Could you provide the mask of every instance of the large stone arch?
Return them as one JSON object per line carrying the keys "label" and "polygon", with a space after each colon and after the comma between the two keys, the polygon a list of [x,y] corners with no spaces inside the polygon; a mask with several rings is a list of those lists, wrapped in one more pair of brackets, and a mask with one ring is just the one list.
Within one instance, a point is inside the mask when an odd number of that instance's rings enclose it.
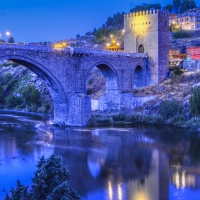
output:
{"label": "large stone arch", "polygon": [[118,90],[119,88],[119,81],[118,74],[116,70],[113,66],[113,65],[106,61],[99,61],[95,63],[88,69],[86,78],[88,79],[90,73],[92,69],[96,67],[97,68],[100,70],[104,77],[106,82],[106,91],[111,90],[109,89],[114,90],[112,89]]}
{"label": "large stone arch", "polygon": [[0,56],[0,59],[4,59],[16,62],[26,67],[36,74],[38,75],[38,77],[42,79],[45,83],[50,92],[52,99],[54,103],[54,123],[64,124],[68,124],[69,118],[69,109],[67,96],[66,96],[64,91],[61,85],[55,76],[43,65],[25,56],[19,55],[2,55],[4,56]]}
{"label": "large stone arch", "polygon": [[133,72],[133,87],[136,88],[142,87],[146,86],[146,70],[144,66],[143,67],[142,63],[137,63],[137,65],[135,65]]}
{"label": "large stone arch", "polygon": [[95,68],[95,67],[99,69],[103,75],[105,79],[106,85],[106,90],[104,95],[99,98],[99,109],[102,110],[119,110],[120,103],[119,84],[119,78],[118,74],[116,70],[112,64],[106,61],[97,61],[99,62],[95,62],[88,70],[86,74],[86,80],[87,80],[92,69]]}

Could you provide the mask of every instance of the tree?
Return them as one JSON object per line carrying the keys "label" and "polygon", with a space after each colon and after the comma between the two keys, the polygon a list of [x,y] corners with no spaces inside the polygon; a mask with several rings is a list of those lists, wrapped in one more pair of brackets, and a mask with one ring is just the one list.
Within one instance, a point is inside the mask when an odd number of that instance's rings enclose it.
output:
{"label": "tree", "polygon": [[181,0],[173,0],[173,8],[175,13],[179,13],[180,11]]}
{"label": "tree", "polygon": [[33,85],[28,85],[23,89],[22,94],[25,99],[26,104],[30,106],[31,105],[36,105],[36,106],[40,104],[40,93],[38,89]]}
{"label": "tree", "polygon": [[162,8],[160,3],[154,4],[148,4],[144,3],[140,5],[137,5],[129,11],[132,12],[137,12],[147,10],[154,10],[161,9]]}
{"label": "tree", "polygon": [[167,4],[164,8],[164,9],[169,11],[169,13],[171,13],[173,9],[173,6],[171,4]]}
{"label": "tree", "polygon": [[79,200],[80,198],[77,194],[76,192],[71,186],[68,181],[66,181],[62,183],[54,189],[52,193],[45,199],[48,200],[57,200],[59,199],[66,200],[64,199],[69,200]]}
{"label": "tree", "polygon": [[2,43],[5,43],[5,40],[4,39],[0,39],[1,44]]}
{"label": "tree", "polygon": [[12,36],[8,39],[8,43],[14,43],[15,42],[13,37]]}
{"label": "tree", "polygon": [[64,167],[63,166],[62,160],[60,156],[55,156],[53,153],[47,160],[43,155],[40,159],[37,164],[37,170],[36,170],[33,178],[32,179],[32,189],[31,193],[27,193],[28,186],[24,186],[19,182],[21,181],[17,181],[17,185],[16,189],[12,188],[11,188],[10,192],[10,196],[7,192],[6,195],[5,200],[24,200],[28,199],[45,200],[79,200],[80,198],[76,191],[73,189],[69,182],[70,180],[70,174],[68,170]]}
{"label": "tree", "polygon": [[11,197],[7,192],[5,199],[6,200],[25,200],[28,193],[27,192],[28,186],[26,186],[22,185],[20,181],[18,179],[17,182],[17,186],[14,190],[14,188],[11,188],[10,193],[11,193]]}
{"label": "tree", "polygon": [[180,13],[184,13],[186,11],[190,9],[196,8],[196,4],[194,0],[183,0],[183,1],[180,7]]}
{"label": "tree", "polygon": [[192,115],[197,116],[200,114],[200,89],[199,87],[195,87],[193,88],[192,89],[192,93],[189,100],[190,104],[190,108]]}
{"label": "tree", "polygon": [[35,171],[34,176],[32,179],[33,184],[32,187],[32,195],[33,199],[36,199],[45,200],[47,196],[51,195],[54,189],[64,182],[70,180],[70,174],[68,170],[64,167],[62,165],[62,161],[61,157],[53,155],[51,155],[49,159],[45,159],[43,155],[42,157],[38,163],[36,173]]}
{"label": "tree", "polygon": [[80,34],[77,34],[76,37],[78,40],[80,38]]}

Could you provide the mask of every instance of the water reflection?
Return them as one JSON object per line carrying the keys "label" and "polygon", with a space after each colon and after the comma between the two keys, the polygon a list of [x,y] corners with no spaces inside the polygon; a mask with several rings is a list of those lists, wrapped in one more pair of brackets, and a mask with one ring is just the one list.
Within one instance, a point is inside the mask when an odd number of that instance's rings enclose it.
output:
{"label": "water reflection", "polygon": [[158,127],[106,128],[82,129],[68,128],[64,129],[60,129],[56,127],[49,127],[45,125],[49,119],[46,115],[43,120],[41,116],[37,117],[33,115],[14,114],[4,114],[0,118],[0,157],[1,161],[0,172],[0,199],[3,199],[4,194],[1,189],[5,188],[7,191],[11,186],[15,186],[16,180],[20,178],[23,184],[30,184],[38,158],[43,155],[48,156],[54,153],[62,156],[64,164],[71,172],[71,182],[81,196],[83,200],[94,200],[98,199],[105,200],[165,200],[188,199],[183,197],[189,195],[194,200],[196,194],[200,194],[200,182],[199,141],[184,135],[181,130]]}

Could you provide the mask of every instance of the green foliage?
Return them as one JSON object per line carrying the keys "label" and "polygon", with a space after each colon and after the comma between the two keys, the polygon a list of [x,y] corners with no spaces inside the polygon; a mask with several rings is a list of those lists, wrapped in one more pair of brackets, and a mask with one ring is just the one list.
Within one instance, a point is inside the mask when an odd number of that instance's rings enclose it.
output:
{"label": "green foliage", "polygon": [[96,114],[98,115],[93,115],[89,121],[88,124],[89,126],[102,125],[106,125],[104,124],[108,125],[111,124],[111,117],[100,115]]}
{"label": "green foliage", "polygon": [[20,97],[17,96],[11,95],[7,97],[6,97],[5,101],[6,99],[6,104],[8,108],[13,108],[23,103],[23,101],[22,97],[18,96]]}
{"label": "green foliage", "polygon": [[173,38],[189,38],[190,36],[190,32],[186,30],[180,29],[182,30],[179,30],[173,33]]}
{"label": "green foliage", "polygon": [[148,4],[144,3],[140,5],[137,5],[129,11],[132,12],[137,12],[147,10],[154,10],[161,9],[161,4],[160,3]]}
{"label": "green foliage", "polygon": [[176,76],[178,76],[182,74],[183,72],[183,71],[180,67],[175,65],[176,66],[170,66],[170,70],[172,74],[172,71],[175,76],[176,79]]}
{"label": "green foliage", "polygon": [[2,43],[5,43],[5,40],[4,39],[0,39],[1,44]]}
{"label": "green foliage", "polygon": [[189,100],[190,104],[190,108],[192,115],[196,116],[200,114],[200,88],[198,87],[194,87],[193,89],[192,87],[192,92]]}
{"label": "green foliage", "polygon": [[32,189],[30,195],[27,191],[28,187],[21,184],[20,181],[17,181],[17,185],[16,189],[12,188],[11,187],[10,194],[10,196],[7,192],[5,199],[6,200],[24,200],[28,199],[45,200],[79,200],[80,198],[79,196],[69,183],[70,179],[70,174],[68,170],[64,167],[63,166],[62,160],[60,156],[55,156],[53,153],[47,160],[43,155],[39,160],[37,165],[37,169],[32,180]]}
{"label": "green foliage", "polygon": [[163,101],[160,106],[159,113],[164,119],[166,119],[173,118],[179,115],[183,115],[183,109],[182,105],[177,102],[178,101],[172,100],[165,100],[167,101]]}
{"label": "green foliage", "polygon": [[180,12],[181,0],[173,0],[173,9],[175,13],[179,13]]}
{"label": "green foliage", "polygon": [[32,180],[33,183],[32,188],[32,195],[33,199],[36,199],[45,200],[47,196],[51,195],[54,189],[64,182],[70,180],[70,174],[69,172],[63,165],[61,157],[53,155],[51,155],[49,159],[45,159],[43,155],[37,165],[37,169]]}
{"label": "green foliage", "polygon": [[22,94],[25,100],[25,103],[30,106],[33,105],[34,105],[38,106],[40,103],[40,94],[39,90],[34,86],[32,85],[29,85],[25,86],[25,87],[22,92]]}
{"label": "green foliage", "polygon": [[114,122],[115,121],[122,121],[120,122],[125,121],[126,121],[126,115],[124,113],[120,113],[117,115],[113,115],[112,117]]}
{"label": "green foliage", "polygon": [[171,4],[167,4],[164,8],[164,9],[169,11],[170,14],[173,10],[173,6]]}
{"label": "green foliage", "polygon": [[71,186],[68,181],[66,181],[62,183],[54,189],[52,193],[45,199],[48,200],[59,200],[57,199],[62,200],[79,200],[80,198],[77,194],[76,192]]}
{"label": "green foliage", "polygon": [[196,8],[196,4],[194,0],[183,0],[183,1],[180,6],[180,13],[184,13],[186,11],[190,9]]}
{"label": "green foliage", "polygon": [[3,102],[4,96],[4,92],[2,84],[0,84],[0,104],[4,103]]}
{"label": "green foliage", "polygon": [[15,43],[14,38],[12,36],[8,39],[8,43]]}
{"label": "green foliage", "polygon": [[12,67],[16,67],[20,65],[19,64],[15,62],[12,62]]}
{"label": "green foliage", "polygon": [[10,192],[10,196],[9,194],[6,194],[5,200],[26,200],[28,186],[26,186],[22,185],[20,181],[18,179],[17,181],[17,186],[14,190],[14,188],[11,188]]}

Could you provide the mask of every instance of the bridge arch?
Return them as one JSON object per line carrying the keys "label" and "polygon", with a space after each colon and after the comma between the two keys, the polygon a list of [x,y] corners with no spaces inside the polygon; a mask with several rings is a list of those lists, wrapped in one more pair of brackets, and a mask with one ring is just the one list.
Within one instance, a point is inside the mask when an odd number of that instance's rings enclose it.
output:
{"label": "bridge arch", "polygon": [[96,67],[97,68],[100,70],[103,75],[105,80],[106,86],[105,94],[99,98],[98,103],[99,101],[99,110],[119,110],[120,103],[119,84],[119,78],[118,74],[116,70],[112,64],[106,61],[98,61],[91,66],[87,72],[86,76],[86,80],[88,80],[91,70]]}
{"label": "bridge arch", "polygon": [[9,60],[17,63],[22,65],[26,67],[33,72],[40,78],[43,80],[50,92],[52,99],[54,103],[54,123],[60,122],[58,123],[68,124],[69,111],[68,106],[68,100],[62,87],[58,80],[55,77],[45,66],[25,56],[19,55],[15,55],[11,54],[13,55],[6,55],[0,56],[0,59]]}
{"label": "bridge arch", "polygon": [[146,86],[146,70],[141,63],[138,63],[135,67],[134,71],[133,72],[133,78],[134,88],[137,88]]}
{"label": "bridge arch", "polygon": [[100,70],[104,77],[106,82],[106,91],[113,90],[117,90],[119,89],[118,78],[118,74],[116,70],[113,66],[113,65],[106,61],[99,61],[95,63],[89,68],[89,71],[88,69],[86,78],[87,80],[89,77],[89,75],[92,69],[96,67],[97,68]]}

